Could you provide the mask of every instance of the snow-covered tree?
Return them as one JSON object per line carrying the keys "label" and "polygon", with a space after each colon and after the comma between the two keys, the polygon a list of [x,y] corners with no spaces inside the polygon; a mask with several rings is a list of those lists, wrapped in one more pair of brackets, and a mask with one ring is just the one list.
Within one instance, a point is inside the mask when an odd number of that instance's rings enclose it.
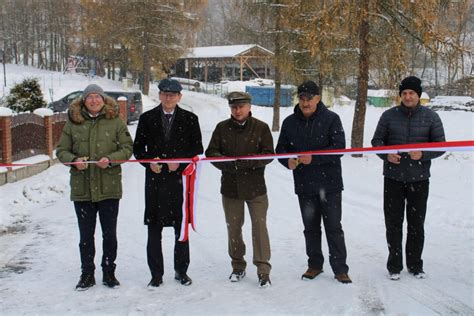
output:
{"label": "snow-covered tree", "polygon": [[43,94],[37,78],[26,78],[20,83],[15,85],[10,91],[10,93],[7,97],[7,107],[18,113],[22,112],[33,111],[38,108],[46,107],[46,103],[43,98]]}

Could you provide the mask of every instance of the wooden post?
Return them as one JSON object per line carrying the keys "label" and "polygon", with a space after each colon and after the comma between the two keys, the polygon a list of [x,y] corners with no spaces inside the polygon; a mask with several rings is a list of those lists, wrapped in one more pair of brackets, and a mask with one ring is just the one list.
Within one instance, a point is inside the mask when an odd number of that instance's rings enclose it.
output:
{"label": "wooden post", "polygon": [[243,81],[243,59],[241,56],[240,61],[240,81]]}
{"label": "wooden post", "polygon": [[[12,145],[11,126],[12,120],[11,116],[0,116],[0,128],[2,131],[2,163],[7,164],[11,164],[12,162]],[[10,171],[13,169],[9,166],[6,170]]]}
{"label": "wooden post", "polygon": [[205,82],[207,85],[208,79],[208,65],[207,60],[206,58],[204,62],[205,66],[204,64],[205,68],[204,75]]}

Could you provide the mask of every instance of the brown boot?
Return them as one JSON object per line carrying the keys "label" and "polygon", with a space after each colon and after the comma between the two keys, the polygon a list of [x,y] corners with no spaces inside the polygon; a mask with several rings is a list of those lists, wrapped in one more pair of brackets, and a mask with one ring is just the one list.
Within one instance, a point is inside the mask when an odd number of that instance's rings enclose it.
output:
{"label": "brown boot", "polygon": [[312,268],[308,268],[306,272],[301,276],[302,280],[306,280],[313,279],[320,274],[324,272],[323,271],[322,269]]}
{"label": "brown boot", "polygon": [[347,273],[340,273],[335,275],[335,279],[340,282],[345,284],[352,283],[352,282]]}

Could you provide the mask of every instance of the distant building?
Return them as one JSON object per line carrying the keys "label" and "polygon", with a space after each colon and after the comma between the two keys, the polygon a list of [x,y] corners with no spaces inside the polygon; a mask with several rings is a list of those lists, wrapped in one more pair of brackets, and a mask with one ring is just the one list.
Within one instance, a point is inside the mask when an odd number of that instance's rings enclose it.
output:
{"label": "distant building", "polygon": [[397,102],[398,92],[394,90],[390,90],[384,89],[375,90],[369,89],[367,93],[367,100],[370,105],[377,107],[389,107],[393,104]]}
{"label": "distant building", "polygon": [[178,60],[174,67],[174,76],[198,80],[206,82],[219,82],[223,80],[246,80],[254,78],[267,78],[273,76],[273,69],[271,63],[274,53],[257,44],[249,44],[247,45],[215,46],[190,48],[189,51]]}
{"label": "distant building", "polygon": [[[376,90],[368,89],[367,100],[370,105],[377,107],[391,107],[389,106],[400,104],[401,100],[397,90],[392,90],[382,89]],[[423,92],[420,98],[420,104],[425,105],[429,103],[430,99],[427,93]]]}

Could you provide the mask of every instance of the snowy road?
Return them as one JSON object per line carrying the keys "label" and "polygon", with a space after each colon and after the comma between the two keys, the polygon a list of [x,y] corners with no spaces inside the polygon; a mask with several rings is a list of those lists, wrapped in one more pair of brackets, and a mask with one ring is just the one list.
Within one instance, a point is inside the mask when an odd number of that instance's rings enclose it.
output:
{"label": "snowy road", "polygon": [[[387,254],[382,207],[382,187],[381,162],[377,157],[343,158],[345,189],[343,196],[343,226],[347,241],[349,271],[354,283],[348,286],[336,282],[327,262],[323,274],[311,282],[299,280],[306,267],[302,224],[290,173],[274,161],[266,171],[270,204],[268,223],[272,253],[272,287],[264,290],[257,288],[256,270],[251,261],[250,220],[246,222],[244,235],[247,245],[248,276],[240,283],[230,283],[227,279],[231,269],[227,253],[226,230],[219,191],[219,172],[210,165],[204,166],[199,197],[198,233],[191,233],[191,265],[188,273],[194,281],[191,287],[183,287],[173,280],[172,261],[172,229],[164,230],[165,266],[164,286],[152,291],[145,287],[150,277],[146,263],[146,227],[142,224],[144,172],[140,165],[129,163],[124,166],[123,179],[125,190],[119,213],[117,275],[123,286],[113,291],[99,284],[85,292],[73,291],[80,274],[77,223],[69,195],[67,167],[57,165],[37,176],[0,187],[1,213],[17,217],[16,230],[0,236],[0,315],[21,314],[112,314],[116,315],[185,314],[339,314],[363,314],[374,315],[389,314],[474,315],[474,276],[473,272],[474,236],[473,192],[474,159],[470,153],[460,153],[439,158],[433,165],[426,228],[424,259],[427,279],[417,280],[404,271],[401,280],[396,282],[388,280],[384,266]],[[199,115],[203,133],[203,141],[206,147],[216,122],[229,116],[224,100],[187,92],[182,102]],[[441,113],[449,139],[473,139],[472,116],[466,118],[454,113]],[[368,108],[366,139],[371,136],[381,109]],[[336,108],[341,117],[346,131],[350,131],[351,108]],[[253,114],[271,124],[271,108],[254,108]],[[101,253],[99,225],[97,231],[97,265]],[[282,118],[292,110],[282,109]],[[101,281],[101,273],[97,270],[96,279]],[[129,128],[134,135],[135,125]]]}

